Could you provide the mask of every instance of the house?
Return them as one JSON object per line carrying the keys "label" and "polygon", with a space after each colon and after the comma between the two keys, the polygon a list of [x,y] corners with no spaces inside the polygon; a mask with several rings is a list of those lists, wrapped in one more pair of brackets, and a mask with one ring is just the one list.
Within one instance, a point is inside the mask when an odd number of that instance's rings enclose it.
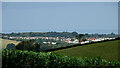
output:
{"label": "house", "polygon": [[51,44],[56,45],[56,42],[52,42]]}

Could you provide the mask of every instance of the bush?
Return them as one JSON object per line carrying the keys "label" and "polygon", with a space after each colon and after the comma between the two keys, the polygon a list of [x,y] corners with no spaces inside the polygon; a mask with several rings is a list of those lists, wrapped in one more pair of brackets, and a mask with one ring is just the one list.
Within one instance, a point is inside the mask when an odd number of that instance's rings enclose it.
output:
{"label": "bush", "polygon": [[12,44],[8,44],[6,47],[6,49],[14,49],[15,48],[15,44],[11,43]]}
{"label": "bush", "polygon": [[2,62],[3,60],[2,66],[4,67],[8,67],[23,68],[38,68],[40,67],[45,68],[43,67],[47,68],[45,67],[50,68],[48,67],[52,68],[56,67],[57,68],[61,68],[73,66],[77,67],[84,66],[95,66],[99,67],[110,66],[116,66],[116,67],[120,66],[120,62],[116,62],[108,61],[104,60],[99,57],[93,58],[86,58],[88,57],[83,58],[79,58],[64,56],[56,54],[50,52],[44,53],[46,52],[36,52],[28,51],[14,50],[10,50],[4,49],[2,52]]}
{"label": "bush", "polygon": [[40,51],[40,44],[36,42],[34,41],[36,40],[26,40],[28,41],[23,41],[16,46],[16,49],[21,50],[36,51],[38,51],[36,52]]}

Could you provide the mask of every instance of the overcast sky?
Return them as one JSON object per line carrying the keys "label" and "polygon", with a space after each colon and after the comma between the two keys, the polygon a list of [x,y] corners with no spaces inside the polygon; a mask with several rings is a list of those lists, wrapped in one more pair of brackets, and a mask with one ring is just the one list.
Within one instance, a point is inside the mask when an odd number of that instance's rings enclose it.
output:
{"label": "overcast sky", "polygon": [[68,31],[70,32],[75,31],[79,33],[110,33],[112,32],[117,33],[118,31],[118,9],[117,2],[53,2],[28,2],[4,2],[2,8],[3,8],[2,12],[3,25],[2,23],[3,28],[3,32],[39,32],[56,31]]}

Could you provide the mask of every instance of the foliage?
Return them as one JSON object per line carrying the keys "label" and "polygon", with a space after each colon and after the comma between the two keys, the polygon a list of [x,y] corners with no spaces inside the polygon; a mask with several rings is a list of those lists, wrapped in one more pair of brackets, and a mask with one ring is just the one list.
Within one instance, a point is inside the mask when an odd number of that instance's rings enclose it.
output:
{"label": "foliage", "polygon": [[7,45],[6,48],[7,49],[14,49],[15,48],[15,44],[11,43]]}
{"label": "foliage", "polygon": [[6,49],[2,50],[2,66],[5,67],[24,68],[40,68],[38,67],[47,68],[52,68],[56,67],[57,68],[61,68],[73,66],[78,67],[83,66],[87,66],[91,67],[90,66],[94,67],[95,66],[99,67],[110,66],[116,66],[114,67],[120,66],[120,62],[108,61],[105,60],[100,58],[101,57],[91,58],[86,58],[88,57],[82,58],[78,58],[65,56],[56,54],[49,52],[46,53],[42,52],[35,52],[29,51],[31,52],[26,51],[16,50],[9,50]]}
{"label": "foliage", "polygon": [[[24,37],[39,37],[37,36],[42,37],[74,37],[79,33],[75,32],[71,32],[73,33],[67,32],[31,32],[17,33],[13,33],[13,32],[9,34],[1,34],[4,36],[12,37],[10,36],[15,37],[21,36]],[[5,38],[7,37],[2,37]]]}
{"label": "foliage", "polygon": [[[32,40],[28,40],[20,42],[16,47],[16,49],[21,50],[25,50],[34,51],[38,50],[36,51],[44,51],[52,49],[54,49],[64,47],[72,45],[71,44],[64,42],[62,42],[59,40],[45,39],[36,39]],[[56,42],[56,44],[55,45],[51,44],[51,42]],[[50,42],[50,44],[49,43],[45,44],[42,42]]]}
{"label": "foliage", "polygon": [[36,42],[34,41],[36,40],[26,40],[28,41],[23,41],[16,46],[16,49],[21,50],[36,51],[38,51],[36,52],[40,51],[40,44]]}
{"label": "foliage", "polygon": [[[77,34],[78,36],[78,33],[76,32],[29,32],[17,33],[11,32],[13,33],[2,33],[2,37],[3,39],[7,39],[19,41],[24,40],[22,39],[11,39],[8,37],[60,37],[71,38],[75,38]],[[83,35],[86,35],[82,38],[101,38],[105,37],[103,38],[108,37],[117,37],[117,34],[113,33],[109,34],[100,34],[94,33],[96,34],[90,34],[86,33]]]}
{"label": "foliage", "polygon": [[87,41],[87,39],[82,39],[82,41]]}
{"label": "foliage", "polygon": [[85,35],[83,34],[78,34],[76,38],[80,41],[78,42],[81,42],[81,38]]}

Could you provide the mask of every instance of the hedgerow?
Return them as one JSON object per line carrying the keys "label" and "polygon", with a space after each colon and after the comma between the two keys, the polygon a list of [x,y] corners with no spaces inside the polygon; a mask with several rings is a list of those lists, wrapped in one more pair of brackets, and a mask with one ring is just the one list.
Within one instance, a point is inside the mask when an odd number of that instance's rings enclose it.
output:
{"label": "hedgerow", "polygon": [[5,49],[3,50],[2,51],[2,67],[7,67],[22,68],[36,68],[40,67],[47,68],[60,68],[73,66],[76,67],[87,66],[96,67],[94,66],[100,67],[109,66],[113,66],[117,68],[120,66],[120,62],[111,61],[107,61],[103,59],[102,59],[99,57],[94,58],[90,58],[84,57],[86,58],[80,58],[65,56],[56,54],[49,52],[39,52],[27,51],[15,50],[11,50]]}

